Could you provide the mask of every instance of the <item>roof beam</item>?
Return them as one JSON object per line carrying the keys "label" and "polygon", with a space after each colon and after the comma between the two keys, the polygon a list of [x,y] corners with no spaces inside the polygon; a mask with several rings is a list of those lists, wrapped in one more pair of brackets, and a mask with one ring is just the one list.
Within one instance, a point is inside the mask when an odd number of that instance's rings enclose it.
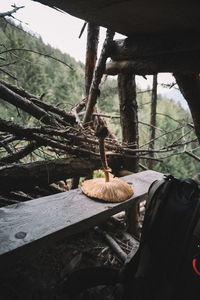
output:
{"label": "roof beam", "polygon": [[129,38],[116,40],[113,41],[111,47],[112,47],[111,56],[112,60],[128,60],[138,58],[166,55],[167,54],[175,54],[187,53],[187,52],[200,50],[200,39],[198,39],[196,35],[187,35],[177,35],[173,36],[165,35],[148,35],[137,36],[133,38]]}
{"label": "roof beam", "polygon": [[177,54],[178,53],[161,55],[147,57],[143,57],[129,60],[112,61],[106,64],[105,74],[110,75],[124,74],[131,73],[137,75],[153,75],[159,73],[165,72],[174,73],[180,73],[184,74],[199,73],[200,71],[200,50],[196,51],[190,51]]}

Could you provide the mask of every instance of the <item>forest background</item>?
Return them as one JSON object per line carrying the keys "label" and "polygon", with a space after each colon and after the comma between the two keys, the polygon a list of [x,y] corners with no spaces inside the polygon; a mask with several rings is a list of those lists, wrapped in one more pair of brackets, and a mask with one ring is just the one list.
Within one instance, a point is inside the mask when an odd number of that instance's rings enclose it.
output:
{"label": "forest background", "polygon": [[[23,88],[34,95],[40,95],[45,93],[43,100],[69,112],[73,106],[81,101],[84,97],[84,64],[63,53],[59,50],[45,44],[42,39],[23,31],[21,26],[16,27],[2,19],[0,21],[0,53],[7,49],[21,49],[5,53],[6,62],[1,62],[1,67],[5,72],[0,73],[0,78]],[[155,149],[161,149],[176,142],[176,149],[172,151],[162,153],[162,151],[155,154],[154,170],[165,173],[170,173],[180,178],[190,177],[200,171],[200,167],[196,160],[186,153],[191,150],[195,155],[200,156],[200,150],[193,130],[190,125],[192,121],[190,112],[171,99],[158,95],[156,118],[157,119],[156,130]],[[101,87],[101,93],[97,103],[98,112],[104,115],[109,127],[121,142],[121,131],[119,113],[119,105],[117,81],[111,77],[107,79]],[[146,124],[150,124],[151,87],[149,87],[146,92],[137,88],[138,115],[139,123],[139,143],[140,147],[144,147],[148,144],[150,137],[150,127]],[[2,100],[0,108],[0,114],[7,120],[13,121],[17,124],[24,125],[35,125],[35,120],[29,115],[6,102]],[[37,150],[22,160],[24,162],[47,159],[53,159],[53,154],[46,151]],[[46,54],[56,58],[56,60],[31,52],[33,51]],[[147,159],[139,159],[143,166],[147,166]],[[71,69],[58,61],[58,59],[71,66]],[[24,51],[22,49],[28,49],[32,51]],[[1,152],[0,157],[6,153]]]}

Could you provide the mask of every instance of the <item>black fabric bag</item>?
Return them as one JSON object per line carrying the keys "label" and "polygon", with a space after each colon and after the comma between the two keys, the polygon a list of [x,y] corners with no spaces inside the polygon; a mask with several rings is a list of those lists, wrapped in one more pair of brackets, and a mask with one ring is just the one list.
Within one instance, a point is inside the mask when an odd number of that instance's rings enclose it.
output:
{"label": "black fabric bag", "polygon": [[79,293],[85,289],[99,285],[115,285],[116,289],[117,299],[128,300],[192,300],[200,299],[200,190],[196,182],[191,179],[179,180],[170,175],[161,180],[154,182],[149,189],[142,231],[140,244],[138,249],[134,256],[128,260],[120,272],[117,270],[107,269],[100,267],[75,271],[64,284],[66,290],[72,295]]}
{"label": "black fabric bag", "polygon": [[123,284],[123,300],[134,299],[140,300],[153,299],[155,300],[160,299],[165,300],[186,299],[191,300],[196,299],[200,299],[200,191],[196,182],[191,179],[179,180],[169,175],[163,180],[154,182],[150,187],[146,207],[140,245],[138,250],[129,262],[127,262],[121,273],[121,280]]}

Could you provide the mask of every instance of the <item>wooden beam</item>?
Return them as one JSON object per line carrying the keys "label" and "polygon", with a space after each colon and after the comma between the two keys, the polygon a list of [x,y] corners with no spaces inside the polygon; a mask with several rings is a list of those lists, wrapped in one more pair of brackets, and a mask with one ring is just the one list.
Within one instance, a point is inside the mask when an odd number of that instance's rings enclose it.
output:
{"label": "wooden beam", "polygon": [[153,35],[155,36],[150,35],[146,36],[142,35],[124,39],[114,40],[111,45],[112,48],[111,55],[112,60],[128,60],[147,57],[158,56],[169,54],[180,54],[184,52],[189,52],[193,51],[200,50],[200,41],[196,35],[185,35],[180,35],[171,36],[167,35]]}
{"label": "wooden beam", "polygon": [[178,54],[168,54],[160,56],[151,57],[139,58],[132,60],[116,61],[112,61],[106,64],[105,74],[110,75],[116,75],[121,73],[124,74],[131,73],[137,75],[154,75],[158,73],[165,72],[176,73],[178,72],[184,74],[188,74],[200,72],[200,51],[192,51],[190,52],[186,52]]}
{"label": "wooden beam", "polygon": [[31,163],[17,164],[7,165],[0,168],[0,181],[1,191],[18,190],[29,190],[36,186],[45,186],[60,180],[64,180],[76,176],[86,176],[91,173],[91,170],[99,169],[101,165],[100,159],[96,159],[78,158],[71,157],[71,158],[40,161]]}
{"label": "wooden beam", "polygon": [[98,224],[107,218],[121,211],[126,209],[135,203],[142,200],[146,197],[149,186],[155,180],[161,179],[163,174],[153,171],[146,171],[123,177],[122,179],[131,184],[134,190],[134,196],[126,201],[119,203],[112,203],[97,201],[87,197],[80,189],[70,190],[70,191],[36,199],[0,208],[0,259],[1,269],[15,262],[19,259],[24,259],[24,255],[27,256],[31,254],[27,250],[34,250],[42,246],[46,246],[48,242],[54,242],[63,238],[85,230]]}

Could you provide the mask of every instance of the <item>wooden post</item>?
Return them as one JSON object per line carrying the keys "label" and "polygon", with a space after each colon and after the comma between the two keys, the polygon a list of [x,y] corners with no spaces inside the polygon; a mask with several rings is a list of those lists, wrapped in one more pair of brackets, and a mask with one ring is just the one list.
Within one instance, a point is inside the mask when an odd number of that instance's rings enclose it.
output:
{"label": "wooden post", "polygon": [[110,52],[110,46],[113,39],[114,33],[109,30],[107,30],[106,36],[99,60],[98,61],[97,67],[96,67],[91,86],[89,94],[88,99],[86,110],[84,118],[84,124],[91,121],[93,112],[93,110],[96,104],[97,98],[99,95],[99,85],[101,81],[102,77],[104,73],[106,61],[109,56]]}
{"label": "wooden post", "polygon": [[86,97],[88,97],[90,88],[92,81],[95,68],[96,64],[97,57],[97,53],[99,40],[99,26],[89,23],[88,22],[87,37],[86,55],[85,72],[85,93]]}
{"label": "wooden post", "polygon": [[[95,25],[91,23],[88,23],[87,36],[86,56],[85,69],[85,95],[87,99],[89,94],[90,88],[92,81],[97,59],[97,54],[99,39],[99,26]],[[80,177],[74,177],[72,180],[71,189],[73,189],[78,188]],[[88,179],[93,177],[93,171],[90,171],[92,172],[88,175]]]}
{"label": "wooden post", "polygon": [[73,177],[71,181],[71,189],[75,189],[78,188],[79,184],[80,177],[78,175],[77,177]]}
{"label": "wooden post", "polygon": [[[155,130],[156,122],[156,116],[157,98],[157,75],[154,75],[153,78],[152,99],[151,100],[151,117],[150,124],[152,125],[150,129],[150,141],[151,141],[149,145],[149,149],[154,149]],[[154,161],[150,159],[148,163],[148,167],[149,169],[153,169],[153,165]],[[154,153],[153,152],[148,155],[152,158],[154,157]]]}
{"label": "wooden post", "polygon": [[[120,106],[120,119],[122,131],[122,139],[123,143],[129,144],[130,148],[134,149],[138,148],[138,123],[137,108],[136,93],[136,89],[135,76],[132,74],[118,74],[118,86]],[[127,210],[126,214],[127,218],[127,223],[128,227],[127,228],[128,232],[135,236],[135,237],[139,237],[139,208],[137,203]],[[129,171],[136,173],[138,172],[138,158],[128,158],[124,160],[124,168]]]}
{"label": "wooden post", "polygon": [[190,109],[194,124],[195,130],[199,142],[200,144],[200,84],[199,73],[190,74],[176,73],[174,75],[177,83],[179,86],[180,90],[187,102]]}

